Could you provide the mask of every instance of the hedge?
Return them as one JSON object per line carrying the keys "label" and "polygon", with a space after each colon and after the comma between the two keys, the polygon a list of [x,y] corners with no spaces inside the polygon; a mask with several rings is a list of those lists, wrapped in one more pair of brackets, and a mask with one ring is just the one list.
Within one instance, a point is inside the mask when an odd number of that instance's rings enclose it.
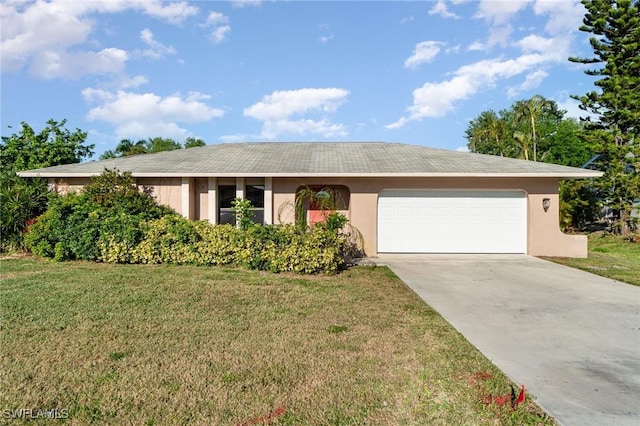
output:
{"label": "hedge", "polygon": [[58,261],[71,260],[85,260],[118,263],[217,265],[230,265],[275,272],[316,273],[336,273],[344,264],[344,255],[352,251],[354,245],[342,230],[348,221],[345,217],[335,213],[329,216],[326,224],[317,224],[309,228],[303,228],[292,225],[255,225],[249,222],[238,228],[228,225],[214,225],[205,221],[190,221],[166,207],[158,206],[146,188],[140,191],[129,173],[120,173],[116,170],[107,170],[99,176],[94,177],[82,192],[53,197],[47,210],[27,230],[25,241],[27,248],[37,255]]}
{"label": "hedge", "polygon": [[305,231],[301,231],[292,225],[258,225],[241,230],[229,225],[214,225],[204,221],[190,221],[180,216],[172,215],[142,223],[143,238],[136,244],[122,239],[118,234],[105,233],[98,244],[100,255],[99,259],[105,262],[122,263],[219,265],[242,266],[251,269],[267,270],[273,272],[291,272],[307,274],[323,272],[329,274],[335,274],[344,263],[343,254],[347,239],[342,234],[332,231],[321,225],[317,225]]}

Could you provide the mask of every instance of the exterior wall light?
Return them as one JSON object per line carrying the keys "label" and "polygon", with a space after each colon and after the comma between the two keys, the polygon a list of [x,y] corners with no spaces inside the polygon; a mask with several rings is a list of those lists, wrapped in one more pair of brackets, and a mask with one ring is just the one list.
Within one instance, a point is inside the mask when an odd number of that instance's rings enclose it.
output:
{"label": "exterior wall light", "polygon": [[543,205],[544,212],[546,212],[549,210],[550,204],[550,198],[543,198],[542,203],[542,207]]}

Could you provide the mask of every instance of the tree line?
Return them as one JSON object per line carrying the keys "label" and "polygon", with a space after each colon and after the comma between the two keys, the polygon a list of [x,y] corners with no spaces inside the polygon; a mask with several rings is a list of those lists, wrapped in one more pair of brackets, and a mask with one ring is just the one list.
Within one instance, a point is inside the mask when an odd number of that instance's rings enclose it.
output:
{"label": "tree line", "polygon": [[566,111],[560,109],[555,101],[536,95],[530,99],[516,101],[510,108],[496,112],[492,110],[483,111],[477,118],[471,120],[465,132],[468,143],[468,147],[471,152],[559,164],[577,167],[582,167],[593,156],[594,152],[589,143],[580,135],[585,129],[584,124],[575,119],[565,117]]}
{"label": "tree line", "polygon": [[145,140],[139,140],[134,142],[130,139],[122,139],[114,150],[105,151],[100,157],[101,160],[126,156],[175,150],[185,148],[185,149],[194,147],[205,146],[206,144],[202,139],[191,137],[187,137],[183,145],[170,138],[157,137],[153,137]]}

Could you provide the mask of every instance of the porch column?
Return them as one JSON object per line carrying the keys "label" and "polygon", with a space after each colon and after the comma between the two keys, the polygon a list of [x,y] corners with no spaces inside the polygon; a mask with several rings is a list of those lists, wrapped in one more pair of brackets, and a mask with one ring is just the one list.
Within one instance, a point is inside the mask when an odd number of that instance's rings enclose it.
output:
{"label": "porch column", "polygon": [[218,220],[218,214],[217,179],[216,177],[208,177],[208,218],[209,222],[213,224],[217,224]]}
{"label": "porch column", "polygon": [[264,188],[264,221],[265,225],[273,224],[273,198],[272,181],[272,177],[265,177]]}
{"label": "porch column", "polygon": [[191,219],[191,179],[187,177],[182,177],[181,194],[181,215],[188,219]]}
{"label": "porch column", "polygon": [[239,198],[244,199],[245,197],[245,178],[243,177],[237,177],[236,180],[236,198]]}

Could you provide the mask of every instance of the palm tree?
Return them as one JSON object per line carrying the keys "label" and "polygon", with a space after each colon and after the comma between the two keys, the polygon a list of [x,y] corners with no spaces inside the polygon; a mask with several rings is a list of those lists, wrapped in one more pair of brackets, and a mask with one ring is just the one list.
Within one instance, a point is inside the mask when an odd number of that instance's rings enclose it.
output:
{"label": "palm tree", "polygon": [[531,134],[517,130],[513,133],[513,138],[516,143],[516,148],[519,153],[517,158],[529,160],[529,149],[531,142],[531,138],[532,140]]}
{"label": "palm tree", "polygon": [[505,156],[505,142],[507,134],[507,124],[505,120],[497,116],[495,112],[491,110],[482,113],[479,118],[475,120],[467,131],[467,137],[469,141],[469,149],[473,152],[478,152],[486,154]]}
{"label": "palm tree", "polygon": [[121,156],[127,156],[145,153],[147,152],[146,143],[144,140],[140,140],[134,143],[129,139],[122,139],[114,151]]}
{"label": "palm tree", "polygon": [[[538,136],[536,128],[536,123],[544,113],[545,109],[552,107],[552,102],[539,95],[536,95],[529,100],[517,102],[514,109],[515,111],[514,120],[515,127],[519,127],[518,124],[523,121],[527,121],[530,128],[530,139],[533,150],[533,161],[537,161]],[[526,156],[528,160],[528,153]],[[514,138],[516,137],[514,132]]]}

